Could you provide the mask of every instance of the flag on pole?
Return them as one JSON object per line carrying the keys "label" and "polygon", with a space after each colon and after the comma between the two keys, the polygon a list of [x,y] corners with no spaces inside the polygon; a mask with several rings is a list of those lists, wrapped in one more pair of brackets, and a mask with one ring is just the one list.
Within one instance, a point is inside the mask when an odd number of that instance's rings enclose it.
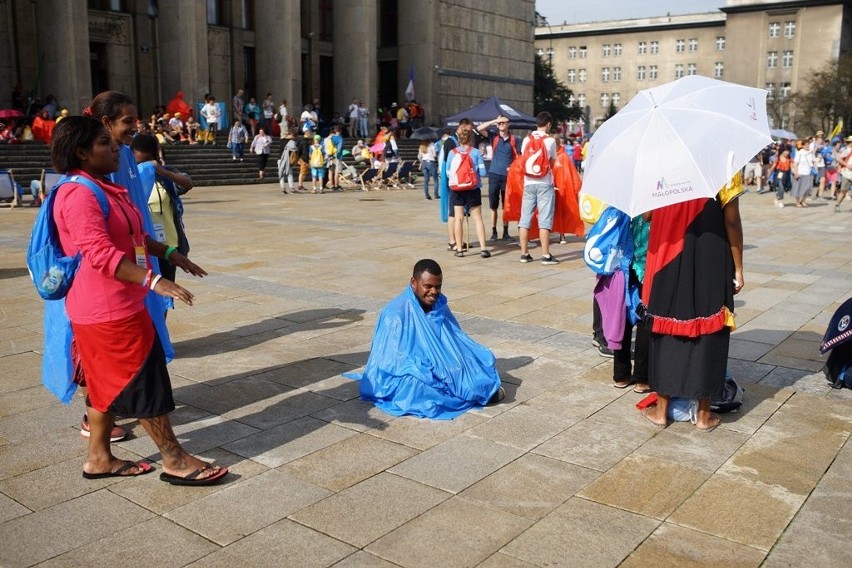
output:
{"label": "flag on pole", "polygon": [[405,96],[407,101],[410,102],[415,99],[415,92],[414,87],[415,75],[413,63],[410,68],[410,78],[407,86],[405,90]]}
{"label": "flag on pole", "polygon": [[834,128],[830,133],[826,139],[830,140],[841,133],[843,129],[843,121],[841,118]]}

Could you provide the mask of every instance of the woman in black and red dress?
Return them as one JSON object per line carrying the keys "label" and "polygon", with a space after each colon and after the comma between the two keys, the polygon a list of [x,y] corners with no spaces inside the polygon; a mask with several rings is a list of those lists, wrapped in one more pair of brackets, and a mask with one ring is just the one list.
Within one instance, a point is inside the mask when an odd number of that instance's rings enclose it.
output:
{"label": "woman in black and red dress", "polygon": [[697,199],[653,210],[642,299],[647,309],[646,324],[651,330],[649,372],[649,385],[658,395],[658,404],[642,412],[656,426],[664,427],[667,423],[667,406],[672,396],[699,400],[696,428],[709,432],[718,426],[721,418],[710,410],[711,400],[721,398],[726,370],[730,331],[734,328],[733,297],[744,285],[742,262],[742,228],[737,198],[743,191],[739,173],[732,183],[721,190],[715,199]]}

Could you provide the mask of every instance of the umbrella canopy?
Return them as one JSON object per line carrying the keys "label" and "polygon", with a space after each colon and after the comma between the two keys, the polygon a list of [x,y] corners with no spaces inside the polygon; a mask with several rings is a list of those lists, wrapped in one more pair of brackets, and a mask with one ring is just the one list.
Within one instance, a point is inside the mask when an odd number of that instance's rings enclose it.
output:
{"label": "umbrella canopy", "polygon": [[791,140],[797,140],[798,136],[794,133],[790,131],[782,129],[774,129],[770,131],[771,136],[777,138]]}
{"label": "umbrella canopy", "polygon": [[425,126],[413,131],[409,138],[416,140],[426,140],[428,141],[435,140],[440,137],[438,129],[433,127]]}
{"label": "umbrella canopy", "polygon": [[16,109],[4,109],[0,111],[0,118],[17,118],[25,116],[22,112]]}
{"label": "umbrella canopy", "polygon": [[583,191],[601,199],[633,217],[656,208],[703,197],[714,197],[736,172],[771,141],[766,110],[766,91],[699,76],[688,76],[673,82],[640,92],[622,109],[599,128],[589,142]]}
{"label": "umbrella canopy", "polygon": [[845,301],[837,310],[834,314],[828,326],[819,350],[823,354],[837,346],[846,342],[852,339],[852,298]]}
{"label": "umbrella canopy", "polygon": [[457,127],[461,118],[467,118],[473,122],[475,126],[492,120],[501,114],[507,116],[510,120],[510,126],[513,128],[536,128],[536,122],[535,117],[518,110],[504,102],[496,96],[492,96],[467,110],[449,117],[445,119],[445,126],[450,127]]}

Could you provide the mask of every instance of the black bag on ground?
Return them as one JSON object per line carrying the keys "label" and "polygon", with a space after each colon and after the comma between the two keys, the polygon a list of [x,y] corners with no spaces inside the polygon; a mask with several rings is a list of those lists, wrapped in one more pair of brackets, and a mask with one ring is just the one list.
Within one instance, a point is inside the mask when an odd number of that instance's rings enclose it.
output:
{"label": "black bag on ground", "polygon": [[744,394],[744,389],[731,377],[725,377],[724,390],[722,398],[717,400],[712,400],[710,408],[712,412],[721,413],[726,413],[734,411],[741,407]]}
{"label": "black bag on ground", "polygon": [[829,357],[825,365],[822,369],[831,388],[839,389],[844,387],[852,388],[852,353],[852,341],[848,341],[833,348]]}

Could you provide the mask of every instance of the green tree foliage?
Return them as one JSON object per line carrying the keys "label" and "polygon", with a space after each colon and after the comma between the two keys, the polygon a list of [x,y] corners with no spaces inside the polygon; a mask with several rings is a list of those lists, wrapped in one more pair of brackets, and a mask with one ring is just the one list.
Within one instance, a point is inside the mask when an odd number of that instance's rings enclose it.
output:
{"label": "green tree foliage", "polygon": [[556,122],[567,120],[577,120],[582,118],[582,110],[575,105],[569,105],[569,99],[573,92],[555,77],[552,62],[536,54],[535,59],[534,84],[534,104],[535,114],[544,111],[550,112]]}
{"label": "green tree foliage", "polygon": [[843,119],[845,135],[852,132],[852,56],[846,55],[838,59],[832,60],[813,72],[807,82],[808,90],[795,96],[798,118],[796,125],[797,129],[811,132],[820,129],[827,133],[831,131],[839,120]]}

